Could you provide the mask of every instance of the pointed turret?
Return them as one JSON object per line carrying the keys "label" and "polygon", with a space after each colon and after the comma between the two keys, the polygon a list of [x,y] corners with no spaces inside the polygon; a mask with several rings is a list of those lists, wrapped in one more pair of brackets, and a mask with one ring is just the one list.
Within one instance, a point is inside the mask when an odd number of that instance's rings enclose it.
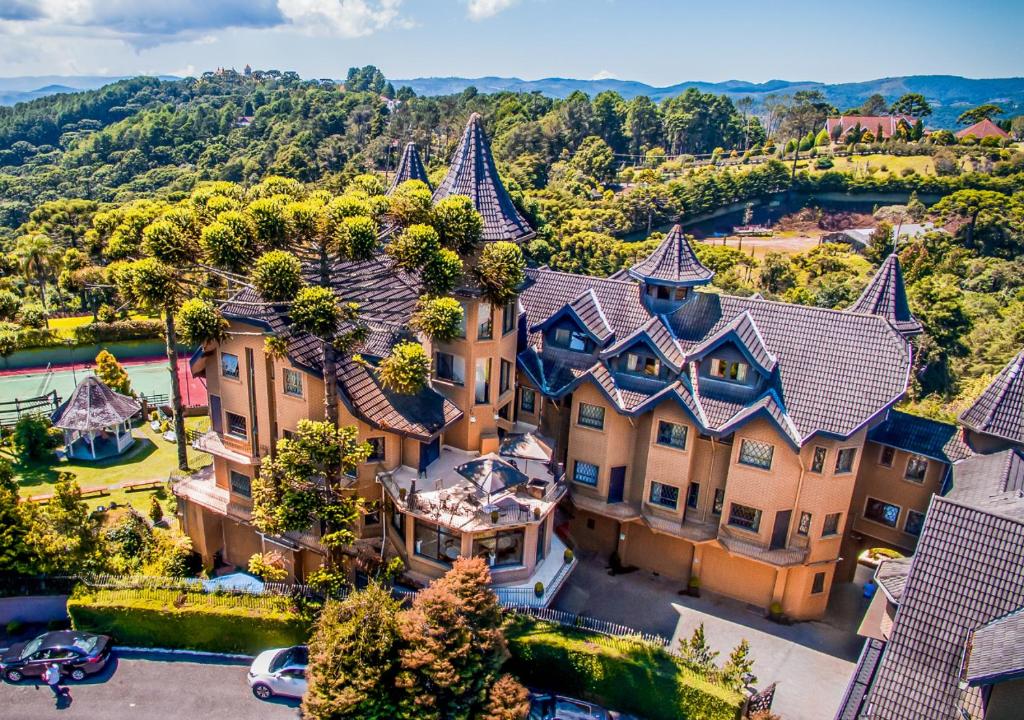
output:
{"label": "pointed turret", "polygon": [[885,318],[898,332],[906,337],[916,335],[922,332],[922,327],[919,321],[911,314],[897,254],[891,254],[883,263],[861,295],[847,310],[851,312],[874,314]]}
{"label": "pointed turret", "polygon": [[425,183],[429,189],[434,190],[431,186],[425,169],[420,157],[416,143],[408,142],[405,146],[394,178],[388,191],[390,195],[401,183],[411,180],[419,180]]}
{"label": "pointed turret", "polygon": [[676,224],[653,252],[649,256],[630,267],[627,273],[645,283],[678,287],[692,287],[710,283],[715,273],[700,262],[686,238],[680,225]]}
{"label": "pointed turret", "polygon": [[[973,404],[960,415],[960,422],[969,430],[980,435],[1010,444],[1024,449],[1024,350],[1021,350],[1010,362],[992,381]],[[987,442],[974,449],[986,451],[992,449],[992,442]]]}
{"label": "pointed turret", "polygon": [[514,205],[499,177],[479,114],[474,113],[470,118],[446,176],[434,193],[433,198],[436,202],[453,195],[464,195],[469,197],[483,218],[482,240],[486,242],[505,241],[521,242],[533,238],[536,234]]}

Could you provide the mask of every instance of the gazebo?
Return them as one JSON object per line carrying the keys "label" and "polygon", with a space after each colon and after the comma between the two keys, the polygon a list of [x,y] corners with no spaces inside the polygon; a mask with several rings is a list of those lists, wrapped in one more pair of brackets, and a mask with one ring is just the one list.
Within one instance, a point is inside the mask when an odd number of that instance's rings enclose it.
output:
{"label": "gazebo", "polygon": [[69,400],[53,414],[53,425],[63,430],[67,457],[94,460],[118,456],[135,442],[131,432],[130,418],[140,411],[141,405],[132,398],[113,391],[94,376],[87,376],[75,389]]}

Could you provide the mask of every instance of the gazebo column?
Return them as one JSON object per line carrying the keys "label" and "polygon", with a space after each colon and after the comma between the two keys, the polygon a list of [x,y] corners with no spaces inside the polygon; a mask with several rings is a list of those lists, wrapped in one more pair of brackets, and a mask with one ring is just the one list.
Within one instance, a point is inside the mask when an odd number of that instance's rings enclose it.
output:
{"label": "gazebo column", "polygon": [[116,444],[117,452],[120,453],[121,449],[121,423],[116,423],[115,428]]}
{"label": "gazebo column", "polygon": [[94,440],[95,432],[91,430],[89,432],[89,442],[92,458],[94,461],[96,458],[96,453],[94,444]]}

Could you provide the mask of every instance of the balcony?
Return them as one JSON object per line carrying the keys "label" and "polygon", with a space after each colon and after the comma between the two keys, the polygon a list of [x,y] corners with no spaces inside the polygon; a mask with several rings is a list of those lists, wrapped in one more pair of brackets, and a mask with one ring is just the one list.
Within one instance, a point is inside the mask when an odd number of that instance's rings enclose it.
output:
{"label": "balcony", "polygon": [[192,475],[172,477],[172,491],[175,496],[183,500],[200,506],[217,514],[243,522],[249,522],[251,518],[251,507],[231,500],[229,491],[216,485],[212,466],[208,466]]}
{"label": "balcony", "polygon": [[595,497],[574,491],[571,494],[571,500],[574,505],[581,510],[617,520],[621,522],[640,519],[642,515],[639,504],[627,501],[612,503],[607,502],[605,498]]}
{"label": "balcony", "polygon": [[260,459],[252,457],[250,444],[248,440],[236,438],[210,430],[194,440],[193,447],[197,450],[202,451],[229,461],[244,465],[257,465]]}
{"label": "balcony", "polygon": [[718,538],[722,546],[731,553],[747,557],[777,566],[790,566],[802,564],[806,560],[808,553],[807,548],[791,547],[772,549],[766,545],[747,538],[723,524],[719,529]]}
{"label": "balcony", "polygon": [[641,512],[644,521],[653,531],[678,537],[694,542],[702,542],[714,539],[718,533],[718,522],[701,522],[684,517],[682,522],[675,518],[669,518],[653,513],[645,508]]}

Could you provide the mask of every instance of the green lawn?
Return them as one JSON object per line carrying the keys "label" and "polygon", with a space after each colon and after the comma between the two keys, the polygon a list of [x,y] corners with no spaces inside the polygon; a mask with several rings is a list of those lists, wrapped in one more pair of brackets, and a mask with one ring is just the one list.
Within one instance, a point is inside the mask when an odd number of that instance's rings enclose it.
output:
{"label": "green lawn", "polygon": [[[122,456],[93,463],[79,460],[59,462],[55,458],[42,461],[29,461],[16,459],[8,449],[1,453],[14,463],[15,473],[23,497],[51,493],[59,472],[73,472],[82,488],[112,485],[134,480],[166,480],[171,471],[177,468],[177,454],[175,444],[167,442],[149,428],[148,423],[135,428],[134,432],[136,440],[132,448]],[[143,492],[126,493],[122,490],[116,490],[110,495],[99,498],[94,504],[108,504],[112,497],[120,501],[127,497],[141,497]],[[209,463],[212,459],[209,455],[189,449],[190,466],[196,468]],[[209,417],[186,418],[187,427],[195,429],[206,429],[209,424]]]}
{"label": "green lawn", "polygon": [[[59,318],[53,318],[48,321],[49,328],[55,331],[63,337],[74,338],[73,332],[75,328],[84,326],[92,323],[94,318],[90,315]],[[139,314],[131,314],[128,319],[135,321],[156,319],[155,317]]]}

